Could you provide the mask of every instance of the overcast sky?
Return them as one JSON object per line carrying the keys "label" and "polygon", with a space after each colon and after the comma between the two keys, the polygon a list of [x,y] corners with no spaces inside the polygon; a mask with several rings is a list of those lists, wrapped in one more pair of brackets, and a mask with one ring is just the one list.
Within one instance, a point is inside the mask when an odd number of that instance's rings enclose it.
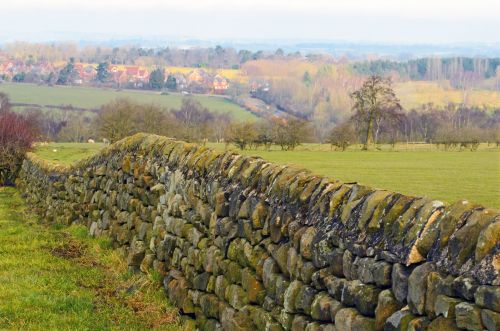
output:
{"label": "overcast sky", "polygon": [[242,0],[175,0],[0,0],[0,43],[15,40],[44,41],[49,40],[104,40],[116,38],[150,37],[190,37],[204,39],[261,40],[265,39],[314,40],[415,43],[496,42],[500,42],[500,0],[494,0]]}

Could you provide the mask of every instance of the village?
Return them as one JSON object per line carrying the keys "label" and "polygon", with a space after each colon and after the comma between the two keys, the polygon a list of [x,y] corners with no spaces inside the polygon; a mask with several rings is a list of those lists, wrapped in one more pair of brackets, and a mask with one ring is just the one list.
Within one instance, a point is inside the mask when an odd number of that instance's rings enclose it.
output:
{"label": "village", "polygon": [[0,82],[10,82],[54,85],[91,86],[134,89],[147,89],[151,88],[150,80],[152,71],[158,70],[162,71],[163,85],[170,90],[188,93],[208,93],[220,95],[225,95],[229,87],[229,79],[213,69],[168,67],[149,67],[134,65],[124,65],[106,64],[104,79],[98,75],[99,64],[77,62],[73,63],[69,79],[62,85],[59,77],[68,64],[62,61],[53,63],[46,61],[26,61],[0,58]]}

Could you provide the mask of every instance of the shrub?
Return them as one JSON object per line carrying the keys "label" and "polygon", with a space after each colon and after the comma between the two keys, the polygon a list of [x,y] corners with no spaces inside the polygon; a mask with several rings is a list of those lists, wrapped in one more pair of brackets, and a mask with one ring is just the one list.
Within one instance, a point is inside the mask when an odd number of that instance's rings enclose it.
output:
{"label": "shrub", "polygon": [[8,111],[2,111],[0,114],[0,185],[13,185],[15,179],[20,169],[23,160],[27,151],[29,151],[36,137],[38,129],[34,118],[28,116],[24,116]]}
{"label": "shrub", "polygon": [[356,141],[356,131],[351,123],[347,122],[339,125],[332,129],[329,139],[330,144],[335,147],[344,151],[348,148],[347,147]]}

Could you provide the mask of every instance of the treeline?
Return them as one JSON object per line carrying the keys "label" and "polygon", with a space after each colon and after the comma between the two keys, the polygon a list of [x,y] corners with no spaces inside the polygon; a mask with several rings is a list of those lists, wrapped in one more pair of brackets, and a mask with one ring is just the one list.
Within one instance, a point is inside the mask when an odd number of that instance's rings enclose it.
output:
{"label": "treeline", "polygon": [[132,46],[110,47],[90,45],[81,48],[72,43],[40,44],[22,42],[8,43],[0,50],[0,54],[6,57],[24,61],[28,63],[34,63],[42,61],[55,62],[67,61],[71,58],[84,63],[109,63],[115,65],[169,66],[234,69],[238,68],[247,61],[266,58],[303,57],[299,52],[287,54],[281,49],[274,51],[259,51],[239,50],[229,47],[223,47],[219,45],[215,47],[200,47],[185,49],[170,47],[147,48]]}
{"label": "treeline", "polygon": [[463,75],[468,74],[469,78],[484,79],[488,79],[496,76],[498,72],[500,64],[500,58],[475,58],[463,57],[441,58],[423,58],[411,60],[404,62],[399,62],[387,60],[379,60],[359,62],[351,65],[355,72],[362,75],[378,75],[385,76],[392,73],[397,73],[401,79],[412,80],[448,80],[457,82],[461,79]]}
{"label": "treeline", "polygon": [[[394,116],[380,118],[375,121],[372,136],[375,145],[387,144],[394,145],[398,143],[427,143],[434,144],[447,150],[458,148],[466,148],[474,150],[483,142],[500,146],[500,109],[491,112],[470,108],[458,108],[450,105],[447,110],[437,109],[428,109],[424,111],[413,110],[407,113],[399,113]],[[330,132],[328,142],[337,149],[344,150],[353,145],[365,143],[366,123],[353,115],[349,120],[335,126]]]}

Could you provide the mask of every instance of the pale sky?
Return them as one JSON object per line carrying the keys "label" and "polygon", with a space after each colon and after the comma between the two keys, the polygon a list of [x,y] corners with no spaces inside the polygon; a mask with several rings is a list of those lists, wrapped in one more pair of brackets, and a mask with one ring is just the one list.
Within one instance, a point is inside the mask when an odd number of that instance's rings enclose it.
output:
{"label": "pale sky", "polygon": [[197,0],[81,0],[0,0],[0,43],[15,40],[41,41],[52,40],[103,39],[164,36],[173,37],[190,37],[204,39],[260,40],[267,39],[331,40],[377,42],[429,43],[480,42],[500,42],[500,0],[255,0]]}

